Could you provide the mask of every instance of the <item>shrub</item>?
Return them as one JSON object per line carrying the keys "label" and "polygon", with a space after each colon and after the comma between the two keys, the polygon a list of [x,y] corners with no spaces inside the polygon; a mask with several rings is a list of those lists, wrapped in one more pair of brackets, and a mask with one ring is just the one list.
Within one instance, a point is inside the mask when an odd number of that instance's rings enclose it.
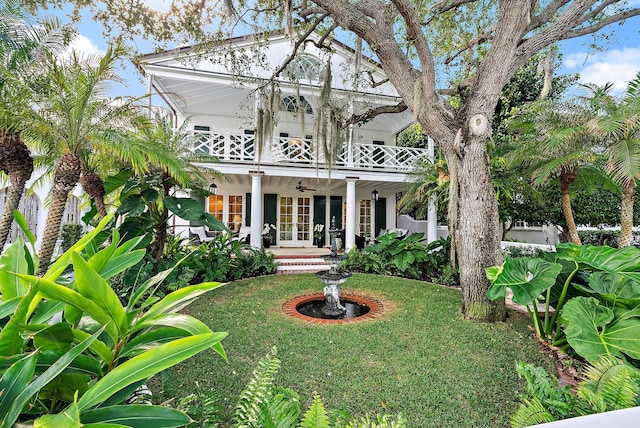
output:
{"label": "shrub", "polygon": [[445,285],[454,285],[459,283],[457,270],[451,266],[449,257],[451,245],[449,239],[440,239],[427,245],[422,242],[424,234],[420,233],[414,233],[403,239],[397,239],[394,234],[387,234],[379,238],[379,242],[362,250],[352,249],[347,253],[347,257],[339,267],[358,272],[397,276],[434,282]]}
{"label": "shrub", "polygon": [[[200,352],[210,348],[226,358],[220,343],[227,333],[215,333],[197,319],[177,312],[200,295],[217,287],[217,283],[198,284],[173,293],[162,299],[155,297],[153,291],[164,278],[162,274],[142,283],[133,290],[124,306],[106,281],[142,259],[145,250],[134,250],[140,239],[134,239],[120,244],[118,231],[114,231],[110,245],[98,251],[93,239],[110,219],[106,217],[95,230],[87,234],[54,262],[42,277],[35,276],[38,266],[20,238],[3,253],[0,266],[11,266],[11,270],[2,269],[0,287],[1,298],[0,365],[0,428],[9,428],[17,421],[34,420],[34,426],[116,426],[139,426],[136,421],[151,419],[156,427],[178,427],[191,421],[184,413],[167,407],[126,403],[126,399],[151,376]],[[72,270],[68,277],[61,276],[70,265]]]}

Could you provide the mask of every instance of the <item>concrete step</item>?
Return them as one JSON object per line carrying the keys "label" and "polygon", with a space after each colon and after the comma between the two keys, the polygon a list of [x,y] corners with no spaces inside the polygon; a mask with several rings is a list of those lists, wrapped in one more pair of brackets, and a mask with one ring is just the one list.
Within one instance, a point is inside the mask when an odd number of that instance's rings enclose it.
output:
{"label": "concrete step", "polygon": [[277,268],[276,274],[288,274],[311,273],[329,269],[329,266],[324,259],[315,257],[297,257],[293,258],[277,258],[276,260],[279,264]]}

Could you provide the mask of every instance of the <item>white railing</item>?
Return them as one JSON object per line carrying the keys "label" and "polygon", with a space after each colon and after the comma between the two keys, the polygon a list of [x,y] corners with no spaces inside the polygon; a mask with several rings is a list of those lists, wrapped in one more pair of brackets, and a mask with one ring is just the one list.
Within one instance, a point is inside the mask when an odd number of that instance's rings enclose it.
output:
{"label": "white railing", "polygon": [[[413,170],[419,160],[426,158],[428,151],[424,149],[355,143],[350,154],[346,146],[338,153],[334,154],[334,168],[355,169],[373,169],[377,170],[405,172]],[[206,154],[216,157],[222,161],[256,161],[255,135],[208,131],[194,131],[192,135],[193,140],[192,151],[199,154]],[[293,165],[311,165],[315,168],[316,164],[324,165],[326,159],[324,151],[315,144],[311,139],[288,137],[275,137],[269,142],[264,145],[260,162],[266,164]]]}

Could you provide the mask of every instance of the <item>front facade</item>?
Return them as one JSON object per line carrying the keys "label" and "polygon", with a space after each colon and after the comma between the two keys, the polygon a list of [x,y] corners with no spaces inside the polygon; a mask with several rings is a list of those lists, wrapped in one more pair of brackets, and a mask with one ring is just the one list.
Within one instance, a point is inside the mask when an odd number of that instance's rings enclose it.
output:
{"label": "front facade", "polygon": [[[414,120],[410,112],[379,115],[360,126],[354,125],[338,130],[332,127],[332,118],[339,114],[343,119],[365,112],[374,107],[396,105],[400,100],[378,66],[369,60],[361,59],[347,47],[336,43],[330,54],[308,45],[286,66],[275,91],[268,81],[274,70],[284,65],[292,46],[290,40],[281,34],[270,38],[268,47],[263,49],[262,67],[241,69],[218,61],[222,54],[199,59],[184,48],[177,58],[175,53],[154,54],[143,57],[140,67],[147,79],[149,93],[160,95],[173,111],[179,125],[187,121],[194,137],[192,151],[216,156],[220,162],[205,165],[225,176],[216,182],[219,191],[205,202],[209,211],[233,230],[249,233],[251,246],[261,247],[264,224],[269,225],[272,245],[297,247],[313,245],[316,225],[323,224],[324,242],[328,243],[327,228],[335,216],[337,228],[344,229],[344,248],[351,249],[359,237],[376,236],[380,230],[396,228],[396,198],[405,188],[409,173],[420,159],[428,155],[426,150],[396,146],[396,135]],[[230,39],[227,53],[250,55],[251,38]],[[326,98],[326,64],[331,66],[330,115]],[[189,227],[177,221],[176,228]]]}

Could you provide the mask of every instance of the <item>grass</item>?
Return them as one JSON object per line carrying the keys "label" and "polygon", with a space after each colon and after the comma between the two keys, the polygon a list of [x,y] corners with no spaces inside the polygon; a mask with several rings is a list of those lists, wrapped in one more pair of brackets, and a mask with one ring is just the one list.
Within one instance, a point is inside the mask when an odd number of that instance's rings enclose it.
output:
{"label": "grass", "polygon": [[345,291],[365,294],[383,301],[386,313],[381,319],[349,325],[322,326],[309,324],[284,315],[279,309],[285,301],[297,295],[322,290],[322,284],[313,274],[260,277],[228,284],[195,301],[187,310],[217,331],[227,331],[230,335],[223,341],[229,360],[228,364],[213,352],[202,353],[186,362],[165,372],[155,382],[155,392],[162,399],[181,397],[192,392],[197,382],[203,390],[213,392],[225,410],[223,416],[228,422],[239,394],[246,384],[258,360],[276,346],[283,365],[275,384],[295,389],[300,394],[304,409],[308,406],[314,393],[319,393],[328,409],[345,410],[355,416],[388,412],[405,414],[410,427],[491,427],[508,426],[510,414],[516,409],[518,395],[524,391],[524,382],[518,379],[515,370],[515,361],[522,360],[551,369],[553,363],[542,355],[527,325],[528,318],[512,312],[507,322],[491,324],[463,321],[460,312],[460,291],[418,281],[356,273],[341,287]]}

